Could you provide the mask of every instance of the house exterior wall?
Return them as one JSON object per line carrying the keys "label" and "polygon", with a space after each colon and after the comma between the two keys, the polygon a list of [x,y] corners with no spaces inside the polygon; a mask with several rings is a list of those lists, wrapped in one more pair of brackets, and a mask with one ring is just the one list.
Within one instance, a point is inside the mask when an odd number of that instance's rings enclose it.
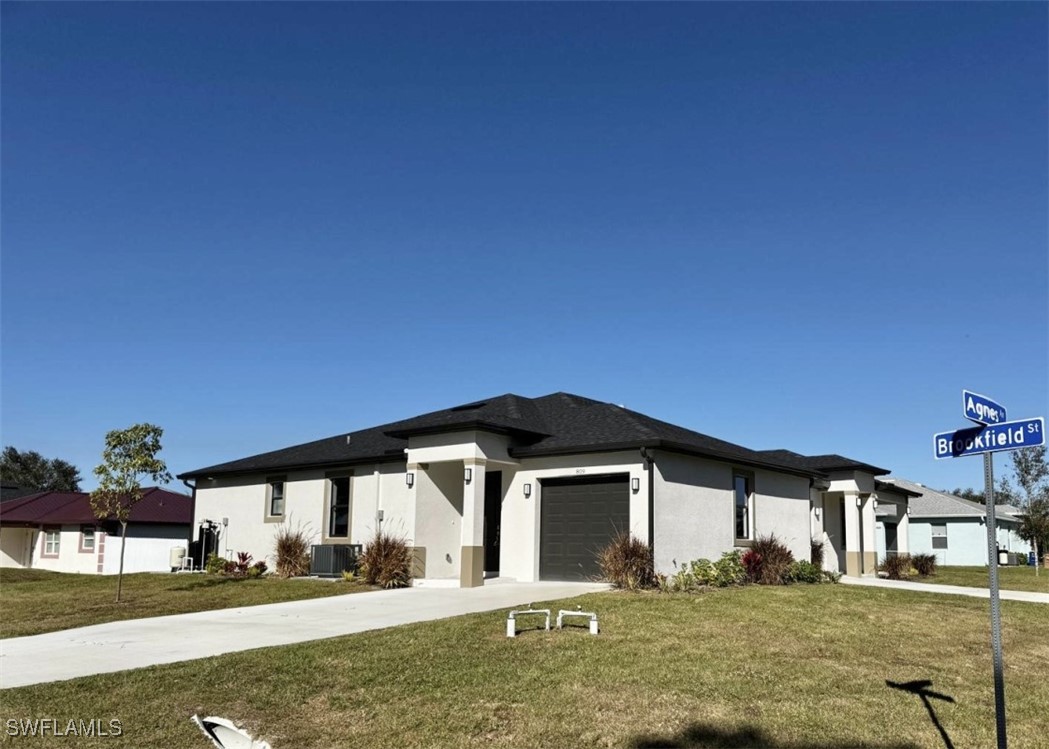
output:
{"label": "house exterior wall", "polygon": [[[656,457],[654,524],[655,530],[655,568],[666,575],[675,571],[675,565],[699,558],[717,559],[725,552],[735,548],[735,504],[733,492],[733,475],[736,469],[731,464],[698,457],[659,452]],[[753,475],[753,536],[773,533],[789,547],[796,558],[808,560],[810,553],[810,483],[807,478],[741,467],[741,471]]]}
{"label": "house exterior wall", "polygon": [[28,566],[31,560],[31,547],[35,539],[35,530],[19,527],[0,527],[0,568],[20,568]]}
{"label": "house exterior wall", "polygon": [[[911,517],[910,522],[909,542],[911,554],[932,553],[937,557],[937,564],[955,566],[985,566],[987,562],[987,527],[978,517],[964,518],[922,518],[918,519]],[[997,532],[998,545],[1005,550],[1020,553],[1026,553],[1030,547],[1015,534],[1015,522],[999,520]],[[932,549],[932,524],[942,524],[947,526],[947,549]]]}
{"label": "house exterior wall", "polygon": [[425,577],[429,579],[458,579],[460,575],[460,562],[463,503],[464,497],[463,464],[458,461],[429,464],[425,470],[416,471],[416,517],[413,545],[425,549]]}
{"label": "house exterior wall", "polygon": [[[503,470],[503,499],[501,517],[500,575],[514,578],[523,583],[539,580],[539,552],[542,481],[546,479],[622,474],[639,479],[639,492],[629,494],[629,533],[647,542],[648,536],[648,475],[639,451],[628,451],[565,456],[525,458],[517,466],[489,464],[489,470]],[[531,497],[524,497],[524,484],[531,484]]]}
{"label": "house exterior wall", "polygon": [[92,574],[97,574],[98,541],[101,532],[96,532],[96,549],[91,552],[79,552],[80,540],[80,525],[65,524],[61,526],[58,557],[44,556],[45,540],[45,532],[40,529],[34,530],[34,546],[31,564],[33,568],[53,571]]}
{"label": "house exterior wall", "polygon": [[[311,544],[332,543],[364,544],[379,526],[378,511],[383,511],[382,529],[412,542],[415,531],[415,508],[404,478],[404,463],[382,463],[344,469],[353,472],[350,478],[350,527],[348,537],[334,539],[328,537],[330,485],[329,474],[345,472],[337,469],[263,473],[236,477],[221,477],[211,480],[200,480],[197,484],[193,533],[204,519],[220,523],[219,547],[227,558],[245,550],[257,560],[265,560],[272,568],[275,561],[274,541],[277,530],[283,526],[303,530]],[[283,518],[268,517],[268,479],[283,476],[285,484],[285,505]],[[228,518],[228,526],[221,526],[222,518]]]}

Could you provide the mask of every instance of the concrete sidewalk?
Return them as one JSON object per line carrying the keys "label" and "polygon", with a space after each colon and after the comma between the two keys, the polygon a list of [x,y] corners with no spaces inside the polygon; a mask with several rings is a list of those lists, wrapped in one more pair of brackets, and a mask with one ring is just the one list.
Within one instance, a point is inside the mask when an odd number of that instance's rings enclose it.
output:
{"label": "concrete sidewalk", "polygon": [[0,688],[10,688],[220,655],[227,653],[328,638],[415,622],[437,620],[470,613],[513,608],[534,602],[549,601],[607,589],[607,585],[584,583],[519,583],[494,581],[482,587],[469,589],[412,587],[407,589],[359,593],[307,600],[107,623],[46,634],[0,640]]}
{"label": "concrete sidewalk", "polygon": [[[989,599],[990,593],[989,588],[980,588],[916,582],[878,578],[859,578],[842,576],[841,582],[845,584],[942,594],[957,595],[980,598]],[[1000,590],[1000,600],[1006,600],[1039,603],[1049,603],[1049,593],[1006,590]]]}

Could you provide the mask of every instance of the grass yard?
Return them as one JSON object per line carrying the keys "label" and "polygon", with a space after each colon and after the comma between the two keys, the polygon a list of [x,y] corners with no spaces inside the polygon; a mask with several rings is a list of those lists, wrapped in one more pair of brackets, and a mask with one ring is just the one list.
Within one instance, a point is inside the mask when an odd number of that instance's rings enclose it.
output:
{"label": "grass yard", "polygon": [[235,579],[212,575],[194,574],[138,573],[124,576],[122,602],[115,604],[116,578],[110,576],[82,575],[35,570],[3,569],[0,574],[0,638],[30,635],[112,621],[306,599],[369,590],[362,585],[311,579]]}
{"label": "grass yard", "polygon": [[[106,746],[204,748],[208,745],[187,718],[194,713],[231,718],[278,749],[344,747],[626,747],[763,747],[771,749],[942,749],[945,743],[918,696],[888,687],[886,682],[932,681],[931,689],[951,700],[933,699],[932,707],[955,748],[994,746],[994,718],[987,604],[968,598],[836,585],[721,589],[698,595],[599,593],[551,605],[598,611],[603,633],[594,638],[581,629],[559,632],[527,631],[514,640],[505,638],[505,610],[309,643],[2,692],[3,718],[119,718],[125,734]],[[1006,601],[1003,610],[1009,729],[1012,749],[1045,746],[1049,733],[1049,606]],[[0,745],[47,745],[49,740],[2,737]],[[66,737],[60,746],[95,746],[98,740]]]}
{"label": "grass yard", "polygon": [[[1010,590],[1049,593],[1049,571],[1040,568],[1036,577],[1034,567],[999,567],[999,587],[1004,590]],[[938,568],[935,575],[920,581],[941,584],[985,588],[989,587],[988,569],[983,566],[964,567],[960,566],[947,566]]]}

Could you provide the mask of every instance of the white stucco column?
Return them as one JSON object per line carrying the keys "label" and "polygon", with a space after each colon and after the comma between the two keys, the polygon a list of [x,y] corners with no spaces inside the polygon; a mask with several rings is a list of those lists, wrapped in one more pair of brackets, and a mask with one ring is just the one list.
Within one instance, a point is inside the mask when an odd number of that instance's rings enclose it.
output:
{"label": "white stucco column", "polygon": [[[483,585],[484,561],[484,525],[486,460],[478,458],[469,458],[464,460],[463,508],[461,534],[460,587],[474,587]],[[466,471],[470,472],[470,482],[465,481]]]}
{"label": "white stucco column", "polygon": [[897,530],[897,546],[899,554],[909,554],[909,517],[908,504],[906,502],[897,504],[898,519]]}
{"label": "white stucco column", "polygon": [[862,572],[861,541],[861,511],[859,505],[862,501],[862,495],[855,491],[845,491],[842,510],[845,518],[845,559],[846,563],[845,574],[857,577],[861,576]]}
{"label": "white stucco column", "polygon": [[861,509],[861,527],[863,542],[862,574],[870,575],[876,574],[877,558],[877,530],[876,525],[877,521],[875,509],[876,494],[861,495],[862,504]]}

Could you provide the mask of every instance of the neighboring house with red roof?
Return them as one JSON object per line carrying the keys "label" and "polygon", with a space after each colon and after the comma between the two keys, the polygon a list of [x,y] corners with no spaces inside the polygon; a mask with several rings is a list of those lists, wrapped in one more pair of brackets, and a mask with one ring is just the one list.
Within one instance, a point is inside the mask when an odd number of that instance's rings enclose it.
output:
{"label": "neighboring house with red roof", "polygon": [[[54,571],[97,574],[114,574],[118,571],[122,540],[118,522],[97,520],[92,511],[89,494],[84,492],[38,492],[26,496],[8,500],[0,504],[0,567],[45,569]],[[128,525],[124,566],[124,572],[169,571],[172,547],[188,548],[193,510],[190,496],[155,487],[144,489],[143,499],[133,507]]]}

